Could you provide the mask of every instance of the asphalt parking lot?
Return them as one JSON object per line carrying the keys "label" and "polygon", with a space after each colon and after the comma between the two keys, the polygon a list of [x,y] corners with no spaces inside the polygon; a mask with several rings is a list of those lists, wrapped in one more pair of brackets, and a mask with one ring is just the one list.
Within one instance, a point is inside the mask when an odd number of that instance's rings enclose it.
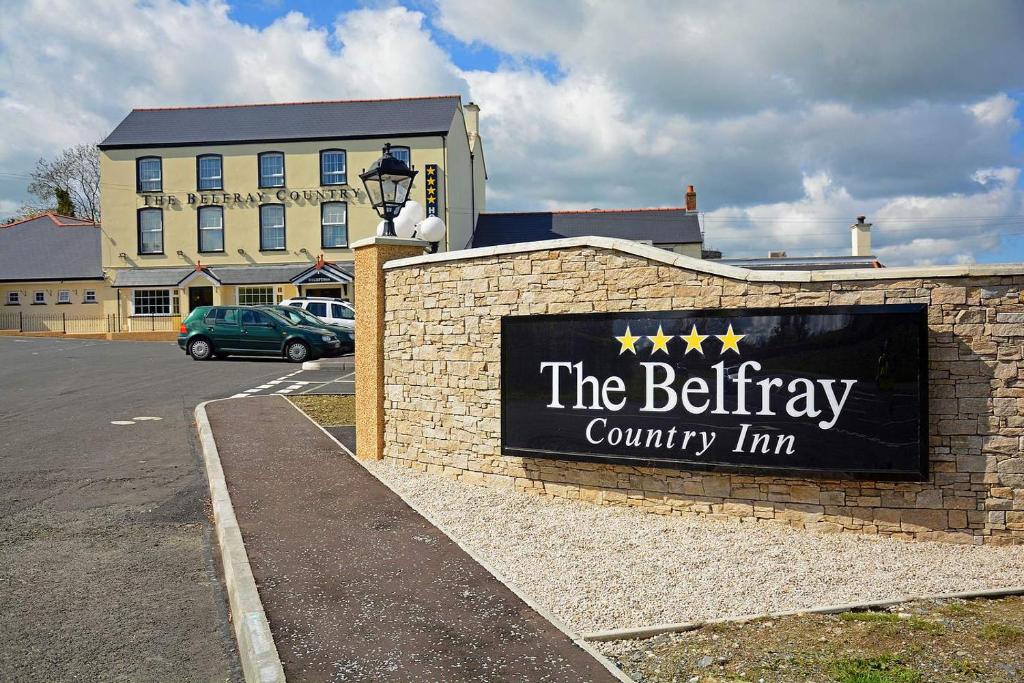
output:
{"label": "asphalt parking lot", "polygon": [[241,394],[339,392],[346,388],[346,371],[307,371],[274,359],[235,359],[197,363],[186,357],[173,342],[138,342],[0,337],[0,614],[4,615],[0,636],[0,680],[239,681],[241,677],[216,568],[205,504],[207,491],[192,424],[192,408],[201,401]]}

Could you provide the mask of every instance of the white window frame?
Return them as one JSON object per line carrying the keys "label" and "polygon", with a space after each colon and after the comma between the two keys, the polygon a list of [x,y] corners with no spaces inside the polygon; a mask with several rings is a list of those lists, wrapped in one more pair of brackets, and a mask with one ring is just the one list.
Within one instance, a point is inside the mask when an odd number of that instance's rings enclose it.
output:
{"label": "white window frame", "polygon": [[[223,190],[223,156],[216,154],[207,154],[197,156],[197,191],[210,191]],[[216,160],[218,167],[217,175],[203,176],[203,162],[208,160]],[[214,182],[213,186],[204,186],[204,182]]]}
{"label": "white window frame", "polygon": [[16,291],[8,291],[6,305],[21,305],[20,292]]}
{"label": "white window frame", "polygon": [[[287,227],[286,210],[284,204],[261,204],[259,210],[259,231],[260,251],[285,251],[287,248]],[[273,247],[267,246],[267,241],[264,235],[265,228],[270,228],[277,229],[279,226],[281,233],[281,247]],[[280,209],[281,215],[281,223],[277,225],[264,224],[264,210],[270,207],[276,207]]]}
{"label": "white window frame", "polygon": [[[141,193],[152,192],[162,192],[162,158],[154,156],[145,156],[136,159],[137,187],[137,192]],[[144,162],[155,162],[157,167],[158,172],[154,178],[143,179],[141,171]],[[145,183],[155,183],[156,187],[146,187]]]}
{"label": "white window frame", "polygon": [[[168,317],[179,314],[180,308],[176,289],[162,288],[149,288],[147,289],[133,289],[130,301],[132,317]],[[137,300],[140,293],[166,293],[168,298],[167,308],[167,312],[152,312],[142,313],[138,312],[138,304]],[[148,298],[152,299],[155,297],[151,296]]]}
{"label": "white window frame", "polygon": [[[349,244],[348,234],[347,211],[347,202],[324,202],[321,206],[321,247],[326,249],[331,248],[348,248]],[[344,227],[344,239],[342,244],[327,244],[325,238],[325,228],[329,226],[340,226]],[[344,221],[341,223],[327,223],[325,220],[328,208],[333,205],[339,205],[343,207],[344,215]]]}
{"label": "white window frame", "polygon": [[[347,184],[347,151],[342,149],[326,149],[321,151],[320,161],[321,165],[320,172],[322,186],[331,186]],[[337,155],[341,157],[341,166],[340,170],[327,170],[325,163],[329,155]]]}
{"label": "white window frame", "polygon": [[71,304],[71,294],[70,290],[62,289],[58,291],[58,295],[57,304]]}
{"label": "white window frame", "polygon": [[46,304],[45,291],[41,290],[36,290],[33,295],[33,305],[39,305]]}
{"label": "white window frame", "polygon": [[83,303],[98,303],[97,291],[94,289],[85,289],[83,295]]}
{"label": "white window frame", "polygon": [[[278,188],[285,187],[285,156],[283,152],[271,151],[258,154],[258,184],[259,188]],[[281,161],[280,173],[265,174],[263,168],[264,160],[271,157],[280,157]],[[266,179],[270,179],[275,182],[279,178],[280,182],[275,184],[268,184],[263,181]]]}
{"label": "white window frame", "polygon": [[393,146],[390,149],[392,156],[397,159],[402,158],[394,152],[398,151],[403,152],[407,159],[402,159],[406,164],[407,166],[412,167],[411,160],[411,148],[403,145]]}
{"label": "white window frame", "polygon": [[[163,255],[165,246],[164,241],[163,210],[159,208],[143,208],[138,210],[138,243],[137,247],[139,255]],[[143,233],[159,234],[159,251],[144,251],[143,246],[145,241],[143,237]],[[159,230],[144,230],[143,223],[143,215],[159,215]]]}
{"label": "white window frame", "polygon": [[[241,306],[264,306],[275,305],[281,301],[276,294],[276,287],[272,285],[268,286],[241,286],[236,289],[236,305]],[[254,299],[258,295],[263,295],[262,299],[258,300]],[[264,296],[269,293],[269,299]]]}
{"label": "white window frame", "polygon": [[[197,209],[198,239],[198,243],[197,248],[200,253],[222,253],[226,250],[224,223],[224,208],[221,206],[208,206]],[[210,233],[213,232],[220,232],[221,249],[212,249],[204,248],[204,233]],[[203,215],[213,215],[218,214],[220,218],[219,226],[203,226]]]}

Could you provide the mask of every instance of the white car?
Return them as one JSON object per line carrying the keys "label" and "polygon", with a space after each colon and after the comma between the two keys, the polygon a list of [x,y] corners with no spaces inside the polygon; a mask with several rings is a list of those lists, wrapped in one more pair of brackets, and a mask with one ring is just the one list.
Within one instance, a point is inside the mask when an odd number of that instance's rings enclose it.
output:
{"label": "white car", "polygon": [[280,304],[300,308],[331,324],[344,328],[355,334],[355,310],[351,303],[343,299],[326,297],[309,297],[301,296],[284,300]]}

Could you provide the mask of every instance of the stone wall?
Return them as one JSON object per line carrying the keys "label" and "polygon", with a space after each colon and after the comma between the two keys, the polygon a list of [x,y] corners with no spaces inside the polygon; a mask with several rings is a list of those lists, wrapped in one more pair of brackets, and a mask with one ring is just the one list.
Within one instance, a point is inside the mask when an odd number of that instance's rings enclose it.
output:
{"label": "stone wall", "polygon": [[[611,505],[635,506],[652,512],[778,522],[821,531],[850,531],[966,543],[1009,543],[1024,539],[1024,368],[1021,363],[1024,334],[1024,267],[973,267],[833,272],[826,274],[753,272],[677,256],[652,248],[616,240],[580,239],[406,259],[385,264],[384,387],[384,458],[469,482]],[[697,472],[505,456],[500,453],[500,317],[505,315],[903,303],[929,303],[930,480],[915,483],[810,479]]]}

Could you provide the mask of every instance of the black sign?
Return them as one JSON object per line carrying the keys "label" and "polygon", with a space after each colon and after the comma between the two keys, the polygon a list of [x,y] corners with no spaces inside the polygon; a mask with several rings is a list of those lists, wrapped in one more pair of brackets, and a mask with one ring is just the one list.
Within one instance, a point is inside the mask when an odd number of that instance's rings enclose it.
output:
{"label": "black sign", "polygon": [[502,453],[512,455],[767,474],[918,481],[927,477],[927,317],[925,304],[722,310],[503,317],[502,322]]}
{"label": "black sign", "polygon": [[425,180],[426,186],[425,193],[426,203],[425,210],[426,216],[437,216],[438,210],[438,194],[439,190],[438,183],[438,164],[427,164],[425,167]]}

